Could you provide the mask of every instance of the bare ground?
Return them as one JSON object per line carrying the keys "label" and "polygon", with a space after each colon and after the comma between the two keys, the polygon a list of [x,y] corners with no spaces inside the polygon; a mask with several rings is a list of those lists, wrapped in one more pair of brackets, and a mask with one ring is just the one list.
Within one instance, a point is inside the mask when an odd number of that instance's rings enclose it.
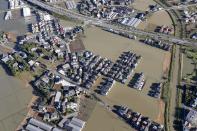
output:
{"label": "bare ground", "polygon": [[71,52],[79,52],[84,50],[85,48],[85,47],[82,40],[81,41],[81,37],[76,37],[75,41],[71,42],[70,47],[69,45]]}
{"label": "bare ground", "polygon": [[164,57],[163,66],[163,76],[167,76],[168,74],[169,69],[171,60],[171,53],[170,52],[166,52]]}
{"label": "bare ground", "polygon": [[78,118],[82,120],[87,121],[91,115],[95,107],[97,102],[89,98],[83,97],[85,96],[81,96],[80,102],[80,106],[78,116]]}
{"label": "bare ground", "polygon": [[160,123],[164,123],[164,112],[165,104],[162,100],[158,100],[159,106],[159,112],[157,117],[158,118],[153,121]]}

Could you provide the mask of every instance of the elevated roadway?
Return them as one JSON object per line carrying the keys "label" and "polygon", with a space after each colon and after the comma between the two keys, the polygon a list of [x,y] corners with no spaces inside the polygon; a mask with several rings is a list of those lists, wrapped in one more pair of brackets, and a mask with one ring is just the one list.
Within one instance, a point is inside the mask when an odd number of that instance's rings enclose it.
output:
{"label": "elevated roadway", "polygon": [[26,0],[26,1],[31,3],[42,8],[51,12],[52,12],[69,17],[69,18],[76,19],[78,20],[87,22],[87,21],[91,24],[102,28],[111,29],[115,31],[123,32],[125,33],[129,33],[137,35],[147,36],[150,37],[163,40],[167,40],[173,43],[178,44],[184,45],[197,46],[197,43],[195,42],[193,42],[189,39],[182,39],[169,35],[159,33],[149,32],[148,32],[141,30],[133,28],[126,28],[111,24],[109,21],[105,20],[103,20],[91,17],[85,16],[76,12],[62,8],[56,5],[51,5],[41,2],[37,0]]}

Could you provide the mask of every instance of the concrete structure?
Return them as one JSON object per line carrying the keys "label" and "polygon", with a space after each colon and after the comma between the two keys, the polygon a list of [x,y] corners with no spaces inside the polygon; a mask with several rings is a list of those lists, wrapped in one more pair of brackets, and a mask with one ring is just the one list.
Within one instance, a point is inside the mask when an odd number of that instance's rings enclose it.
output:
{"label": "concrete structure", "polygon": [[29,124],[26,126],[26,130],[31,131],[45,131],[33,125]]}
{"label": "concrete structure", "polygon": [[64,131],[58,128],[53,128],[53,130],[51,131]]}
{"label": "concrete structure", "polygon": [[136,28],[141,22],[141,20],[137,18],[133,17],[133,18],[128,19],[130,18],[124,18],[121,23],[121,24],[129,26]]}
{"label": "concrete structure", "polygon": [[32,118],[30,118],[29,123],[28,121],[27,125],[25,129],[29,131],[64,131],[58,128],[45,123],[36,119]]}
{"label": "concrete structure", "polygon": [[47,124],[41,121],[37,120],[33,118],[32,117],[29,121],[29,124],[33,125],[39,128],[47,131],[51,131],[53,128],[53,126]]}
{"label": "concrete structure", "polygon": [[74,0],[70,0],[72,1],[66,1],[66,5],[67,9],[71,9],[69,10],[74,9],[76,8],[76,4]]}
{"label": "concrete structure", "polygon": [[11,11],[7,11],[5,16],[4,19],[6,20],[10,20],[12,17],[12,12]]}
{"label": "concrete structure", "polygon": [[72,131],[82,131],[83,127],[84,129],[85,123],[85,122],[77,118],[72,118],[71,122],[68,124],[69,125],[67,126],[72,128]]}
{"label": "concrete structure", "polygon": [[27,17],[31,16],[31,11],[29,7],[24,7],[22,10],[24,18],[25,17]]}
{"label": "concrete structure", "polygon": [[55,102],[59,102],[61,97],[61,92],[58,91],[56,94],[55,98]]}
{"label": "concrete structure", "polygon": [[12,9],[18,9],[24,7],[25,7],[24,1],[23,3],[21,0],[9,0],[8,4],[9,2],[9,8]]}

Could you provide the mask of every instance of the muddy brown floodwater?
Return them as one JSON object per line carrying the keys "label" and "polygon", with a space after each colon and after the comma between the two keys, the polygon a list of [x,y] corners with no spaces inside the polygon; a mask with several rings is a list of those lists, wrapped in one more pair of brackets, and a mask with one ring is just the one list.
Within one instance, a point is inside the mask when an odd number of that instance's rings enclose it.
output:
{"label": "muddy brown floodwater", "polygon": [[32,97],[32,92],[31,88],[27,87],[19,80],[18,79],[7,75],[3,68],[0,65],[0,131],[14,131],[16,128],[25,117],[27,113],[27,106],[30,101]]}
{"label": "muddy brown floodwater", "polygon": [[120,119],[114,114],[108,111],[104,108],[98,104],[97,104],[90,118],[83,131],[133,131],[135,130],[130,127],[130,126]]}
{"label": "muddy brown floodwater", "polygon": [[[132,40],[107,32],[95,27],[91,27],[93,28],[88,28],[85,32],[85,36],[83,40],[86,50],[89,50],[95,53],[112,60],[115,61],[122,52],[127,51],[131,51],[137,54],[143,56],[140,63],[135,71],[136,72],[144,72],[146,79],[146,83],[142,91],[138,91],[127,86],[127,84],[124,85],[120,83],[116,82],[111,91],[107,97],[99,96],[105,101],[112,106],[115,105],[124,105],[129,107],[135,111],[142,113],[145,116],[147,116],[156,121],[163,124],[163,110],[164,106],[160,100],[152,98],[147,95],[150,89],[150,85],[154,82],[160,82],[163,74],[163,70],[164,60],[166,55],[165,51],[145,45],[137,41]],[[92,131],[93,127],[95,128],[94,131],[101,131],[98,129],[102,128],[103,131],[123,130],[127,131],[128,130],[132,130],[122,123],[121,120],[118,119],[110,113],[106,111],[100,107],[96,106],[96,107],[88,121],[86,126],[85,131]],[[102,123],[106,126],[102,126],[101,122]],[[129,77],[128,81],[132,79]]]}

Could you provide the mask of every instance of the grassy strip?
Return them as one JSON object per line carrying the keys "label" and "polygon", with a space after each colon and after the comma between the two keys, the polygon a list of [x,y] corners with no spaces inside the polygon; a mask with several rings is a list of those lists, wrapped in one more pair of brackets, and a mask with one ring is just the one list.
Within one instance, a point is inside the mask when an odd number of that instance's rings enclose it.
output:
{"label": "grassy strip", "polygon": [[52,15],[57,18],[60,19],[67,21],[75,22],[77,24],[83,24],[83,21],[79,21],[81,20],[71,18],[64,15],[61,15],[53,12]]}
{"label": "grassy strip", "polygon": [[170,105],[171,95],[170,82],[172,78],[173,74],[174,63],[174,59],[176,50],[176,45],[173,45],[171,53],[172,54],[171,59],[170,67],[168,75],[168,79],[167,80],[164,84],[164,87],[162,89],[162,94],[161,96],[163,97],[161,97],[165,103],[165,107],[164,118],[165,131],[169,131],[170,130],[169,127],[170,123],[169,125],[170,121]]}
{"label": "grassy strip", "polygon": [[165,131],[169,131],[169,123],[170,119],[169,121],[169,115],[170,103],[169,99],[170,101],[169,97],[171,96],[169,96],[170,92],[170,88],[168,87],[170,87],[170,83],[168,82],[167,81],[164,85],[162,92],[162,99],[164,100],[165,104],[164,119],[164,125]]}
{"label": "grassy strip", "polygon": [[181,52],[182,46],[180,46],[179,60],[179,65],[181,66],[179,66],[178,79],[178,83],[180,84],[182,78],[181,71],[183,66],[182,59],[182,50]]}
{"label": "grassy strip", "polygon": [[180,14],[176,11],[175,10],[172,10],[168,12],[172,12],[173,16],[175,17],[177,17],[173,19],[177,19],[176,18],[178,19],[178,22],[176,24],[177,28],[176,29],[176,36],[182,38],[186,37],[185,36],[185,32],[184,34],[185,30],[185,27],[180,19],[181,19],[181,18]]}
{"label": "grassy strip", "polygon": [[[179,65],[178,78],[177,77],[178,81],[177,91],[176,100],[176,106],[175,115],[175,119],[174,124],[175,122],[174,126],[176,130],[182,130],[182,123],[183,117],[182,102],[182,94],[181,85],[180,87],[182,77],[181,72],[183,64],[182,61],[182,53],[180,50],[179,57],[179,63],[180,67]],[[181,47],[180,48],[181,50]]]}

